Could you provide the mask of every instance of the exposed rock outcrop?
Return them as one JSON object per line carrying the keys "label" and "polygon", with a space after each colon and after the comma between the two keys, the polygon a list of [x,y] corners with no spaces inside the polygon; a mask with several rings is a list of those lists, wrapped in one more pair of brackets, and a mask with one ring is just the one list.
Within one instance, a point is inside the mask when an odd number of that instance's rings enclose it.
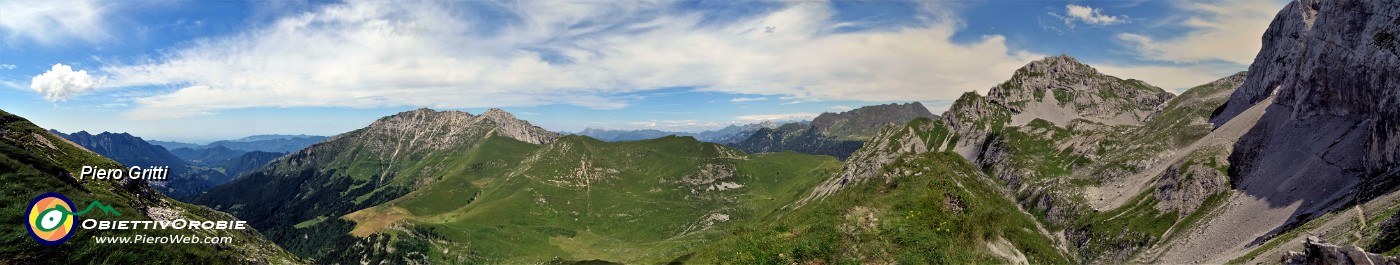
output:
{"label": "exposed rock outcrop", "polygon": [[530,124],[500,109],[491,109],[479,116],[460,111],[437,111],[425,108],[415,109],[378,119],[370,125],[355,132],[338,135],[324,142],[331,142],[343,137],[352,136],[364,138],[370,142],[384,141],[370,146],[377,148],[384,148],[391,152],[395,149],[418,149],[437,150],[457,147],[468,141],[478,141],[480,136],[488,132],[493,132],[500,136],[508,137],[524,142],[535,144],[549,143],[561,135]]}
{"label": "exposed rock outcrop", "polygon": [[[929,119],[916,119],[903,126],[885,126],[862,148],[852,155],[838,176],[828,179],[818,186],[811,195],[798,203],[805,203],[815,199],[819,199],[834,193],[843,187],[874,178],[880,175],[886,166],[894,162],[897,158],[906,154],[919,154],[946,150],[944,146],[949,142],[951,135],[946,127],[942,124]],[[885,176],[887,182],[889,176]]]}
{"label": "exposed rock outcrop", "polygon": [[1211,119],[1218,132],[1251,119],[1245,132],[1230,148],[1228,175],[1236,195],[1196,233],[1199,237],[1188,239],[1178,247],[1169,249],[1160,262],[1187,262],[1177,256],[1208,263],[1224,262],[1258,250],[1261,244],[1280,234],[1298,229],[1328,213],[1366,202],[1397,187],[1396,152],[1400,101],[1400,59],[1391,49],[1394,34],[1400,31],[1400,1],[1304,0],[1291,2],[1278,13],[1262,37],[1262,48],[1251,65],[1245,81]]}
{"label": "exposed rock outcrop", "polygon": [[1400,264],[1400,258],[1389,256],[1385,256],[1373,253],[1369,253],[1356,246],[1339,246],[1328,243],[1317,237],[1310,236],[1305,240],[1304,245],[1305,252],[1299,252],[1291,251],[1285,254],[1281,258],[1281,263],[1288,265],[1315,265],[1313,264],[1326,265],[1377,264]]}
{"label": "exposed rock outcrop", "polygon": [[498,127],[495,131],[500,135],[516,139],[525,142],[535,144],[543,144],[548,143],[560,137],[560,134],[535,126],[525,121],[518,119],[511,114],[503,110],[495,108],[491,108],[480,116],[495,123]]}
{"label": "exposed rock outcrop", "polygon": [[1140,124],[1157,110],[1158,106],[1170,100],[1174,95],[1139,80],[1119,78],[1103,74],[1071,57],[1062,55],[1046,58],[1032,62],[1017,70],[1009,80],[992,88],[985,97],[970,92],[960,97],[943,117],[948,126],[960,135],[958,152],[971,161],[975,161],[990,132],[1005,126],[1023,126],[1039,118],[1061,127],[1069,127],[1076,118],[1107,125]]}
{"label": "exposed rock outcrop", "polygon": [[[1332,157],[1329,162],[1342,168],[1346,175],[1365,176],[1366,184],[1358,197],[1366,198],[1397,187],[1395,168],[1400,158],[1400,83],[1400,57],[1395,50],[1395,36],[1400,34],[1400,4],[1394,1],[1330,1],[1310,0],[1292,2],[1276,17],[1263,37],[1263,47],[1250,68],[1251,75],[1212,121],[1218,126],[1271,95],[1278,94],[1268,115],[1264,118],[1280,125],[1278,130],[1299,131],[1288,140],[1311,141],[1332,141],[1318,125],[1349,127],[1347,139],[1358,138],[1354,144],[1336,144],[1328,149],[1336,152],[1311,152],[1311,155]],[[1277,131],[1260,128],[1254,139],[1281,138]],[[1265,158],[1263,154],[1245,152],[1241,158]],[[1311,132],[1297,129],[1314,127]]]}

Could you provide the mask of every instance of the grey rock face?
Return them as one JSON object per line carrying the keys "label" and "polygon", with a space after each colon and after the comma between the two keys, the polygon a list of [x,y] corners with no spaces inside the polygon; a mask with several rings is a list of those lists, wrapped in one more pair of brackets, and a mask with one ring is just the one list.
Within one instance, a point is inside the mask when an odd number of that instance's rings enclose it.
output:
{"label": "grey rock face", "polygon": [[1400,159],[1400,84],[1400,58],[1396,50],[1396,36],[1400,35],[1400,1],[1332,1],[1310,0],[1292,2],[1279,13],[1263,37],[1263,48],[1250,68],[1251,75],[1212,122],[1219,126],[1252,105],[1276,93],[1277,97],[1273,104],[1284,106],[1287,113],[1269,114],[1283,116],[1292,123],[1301,125],[1327,120],[1346,119],[1355,120],[1367,139],[1359,149],[1366,174],[1375,177],[1395,178],[1393,171]]}
{"label": "grey rock face", "polygon": [[495,131],[501,135],[525,142],[535,144],[543,144],[551,142],[561,136],[560,134],[535,126],[525,121],[518,119],[509,113],[497,108],[492,108],[480,116],[495,123],[499,128]]}
{"label": "grey rock face", "polygon": [[1004,126],[1022,126],[1035,119],[1042,119],[1062,127],[1070,126],[1076,118],[1109,125],[1140,124],[1157,110],[1158,106],[1173,98],[1172,94],[1138,80],[1119,78],[1103,74],[1071,57],[1065,56],[1054,56],[1032,62],[1017,70],[1009,80],[992,88],[985,97],[970,92],[959,98],[943,117],[948,126],[959,134],[959,153],[970,160],[976,159],[980,152],[974,151],[985,143],[987,133]]}
{"label": "grey rock face", "polygon": [[1304,245],[1305,252],[1299,252],[1291,251],[1283,255],[1280,260],[1282,264],[1296,265],[1309,264],[1345,265],[1356,264],[1400,264],[1400,258],[1384,256],[1377,254],[1366,252],[1360,248],[1355,246],[1339,246],[1330,244],[1315,236],[1310,236],[1305,240]]}
{"label": "grey rock face", "polygon": [[[1229,166],[1225,164],[1225,159],[1213,157],[1204,159],[1189,158],[1173,165],[1163,174],[1153,194],[1160,201],[1155,207],[1162,211],[1192,212],[1206,200],[1210,195],[1229,190],[1228,177],[1224,168]],[[1221,163],[1215,164],[1202,163],[1208,161]]]}
{"label": "grey rock face", "polygon": [[1138,80],[1125,80],[1102,74],[1095,69],[1067,56],[1055,56],[1032,62],[1021,68],[1006,82],[991,89],[988,93],[988,98],[1005,106],[1014,114],[1012,122],[1019,125],[1038,117],[1065,127],[1070,120],[1078,118],[1109,124],[1134,124],[1142,121],[1160,104],[1172,98],[1172,94]]}
{"label": "grey rock face", "polygon": [[395,145],[403,145],[420,146],[426,149],[440,149],[454,147],[466,141],[475,141],[478,136],[491,131],[499,135],[534,144],[543,144],[557,139],[560,135],[525,122],[502,110],[494,108],[479,116],[459,111],[439,111],[423,108],[386,117],[377,120],[358,134],[344,134],[334,137],[339,138],[348,135],[356,135],[372,141],[377,139],[371,135],[395,136],[383,139],[397,139],[408,140],[407,144],[393,141]]}

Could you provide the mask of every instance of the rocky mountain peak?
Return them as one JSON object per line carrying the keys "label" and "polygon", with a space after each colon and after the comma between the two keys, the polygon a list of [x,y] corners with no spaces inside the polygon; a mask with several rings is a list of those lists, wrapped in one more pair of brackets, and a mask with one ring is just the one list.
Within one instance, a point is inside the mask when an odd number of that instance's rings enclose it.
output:
{"label": "rocky mountain peak", "polygon": [[440,111],[425,108],[421,108],[381,118],[362,130],[368,133],[392,135],[398,139],[407,135],[420,135],[419,140],[441,143],[432,148],[446,147],[465,139],[457,139],[463,136],[482,135],[487,131],[491,131],[499,135],[516,139],[527,143],[540,144],[547,143],[560,136],[558,133],[552,132],[518,119],[509,113],[499,109],[491,109],[479,116],[465,112],[452,110]]}
{"label": "rocky mountain peak", "polygon": [[1131,79],[1126,80],[1103,74],[1071,57],[1062,55],[1034,61],[1016,71],[1009,80],[990,89],[986,99],[1006,108],[1013,113],[1011,125],[1023,125],[1034,119],[1042,119],[1064,126],[1074,119],[1083,119],[1106,124],[1130,124],[1139,123],[1154,111],[1155,107],[1171,99],[1174,95],[1142,81]]}
{"label": "rocky mountain peak", "polygon": [[1083,75],[1092,74],[1100,74],[1097,70],[1088,65],[1081,62],[1074,58],[1067,55],[1059,55],[1045,58],[1031,62],[1017,70],[1016,74],[1019,75],[1030,73],[1071,74],[1079,74]]}
{"label": "rocky mountain peak", "polygon": [[504,136],[510,137],[524,142],[536,144],[543,144],[548,143],[560,137],[560,134],[533,125],[526,121],[517,118],[508,112],[497,108],[492,108],[480,116],[495,123],[498,127],[496,132]]}

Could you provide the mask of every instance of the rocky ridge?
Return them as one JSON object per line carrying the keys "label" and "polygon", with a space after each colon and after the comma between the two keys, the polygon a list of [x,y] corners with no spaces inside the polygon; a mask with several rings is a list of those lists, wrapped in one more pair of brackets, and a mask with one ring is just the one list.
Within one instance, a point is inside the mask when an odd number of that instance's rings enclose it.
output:
{"label": "rocky ridge", "polygon": [[1282,264],[1290,265],[1319,264],[1337,265],[1366,264],[1400,264],[1400,257],[1386,256],[1373,253],[1369,253],[1356,246],[1339,246],[1331,244],[1317,237],[1308,237],[1303,244],[1304,252],[1290,251],[1283,255],[1280,260]]}
{"label": "rocky ridge", "polygon": [[848,111],[837,113],[823,113],[812,120],[810,125],[815,128],[823,134],[835,136],[839,139],[848,140],[869,140],[881,129],[888,125],[901,125],[916,118],[931,118],[936,119],[937,115],[932,114],[928,109],[919,102],[900,104],[895,103],[862,107]]}
{"label": "rocky ridge", "polygon": [[137,166],[144,168],[161,167],[168,167],[167,180],[152,182],[156,189],[169,196],[177,198],[182,198],[201,192],[228,180],[228,175],[215,170],[195,167],[163,148],[148,143],[143,139],[127,133],[116,133],[104,132],[94,135],[82,130],[71,134],[65,134],[55,130],[49,132],[91,151],[114,160],[128,167]]}
{"label": "rocky ridge", "polygon": [[892,175],[884,173],[885,167],[893,163],[899,158],[906,155],[916,155],[931,152],[945,151],[951,148],[952,136],[943,124],[927,118],[919,118],[910,122],[905,126],[886,125],[869,141],[849,158],[844,165],[840,174],[826,180],[816,188],[810,195],[798,203],[803,204],[826,197],[838,191],[843,187],[865,181],[880,176],[884,177],[887,182]]}
{"label": "rocky ridge", "polygon": [[868,106],[840,113],[824,113],[815,118],[809,123],[790,123],[772,129],[760,128],[745,140],[729,145],[749,153],[763,153],[787,151],[795,151],[801,153],[833,156],[844,160],[861,147],[864,141],[869,140],[882,128],[888,125],[900,125],[916,118],[938,118],[932,114],[919,101],[910,103]]}
{"label": "rocky ridge", "polygon": [[1011,124],[1019,126],[1038,118],[1063,126],[1073,119],[1083,119],[1106,124],[1133,124],[1141,122],[1152,112],[1154,107],[1175,96],[1140,80],[1130,79],[1125,80],[1103,74],[1071,57],[1061,55],[1034,61],[1017,70],[1010,80],[991,89],[988,93],[988,98],[1008,108],[1013,114]]}
{"label": "rocky ridge", "polygon": [[1063,239],[1077,251],[1083,260],[1094,262],[1127,262],[1145,249],[1173,238],[1178,232],[1195,224],[1184,216],[1219,204],[1209,199],[1229,189],[1230,183],[1226,175],[1228,148],[1232,142],[1230,134],[1213,134],[1209,117],[1248,75],[1241,73],[1192,88],[1178,97],[1140,81],[1104,75],[1068,56],[1055,56],[1029,63],[983,97],[973,92],[965,93],[943,116],[943,122],[951,132],[952,149],[1002,182],[1023,207],[1042,216],[1047,226],[1064,227]]}

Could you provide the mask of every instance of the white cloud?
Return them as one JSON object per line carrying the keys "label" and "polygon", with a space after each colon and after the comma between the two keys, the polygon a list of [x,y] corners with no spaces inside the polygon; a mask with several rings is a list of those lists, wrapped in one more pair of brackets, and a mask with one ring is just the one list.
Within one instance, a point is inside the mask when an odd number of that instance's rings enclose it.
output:
{"label": "white cloud", "polygon": [[1067,24],[1073,22],[1068,18],[1072,18],[1085,23],[1095,25],[1109,25],[1127,22],[1127,16],[1115,16],[1102,14],[1102,9],[1072,4],[1066,5]]}
{"label": "white cloud", "polygon": [[4,10],[0,18],[0,32],[4,33],[6,42],[13,43],[21,39],[27,39],[42,44],[49,45],[72,39],[76,39],[91,42],[97,42],[108,38],[105,16],[110,12],[108,7],[101,4],[96,0],[56,1],[38,0],[40,1],[0,1],[0,10]]}
{"label": "white cloud", "polygon": [[808,113],[804,112],[802,113],[794,113],[772,114],[752,115],[748,115],[735,117],[736,120],[744,122],[780,121],[799,120],[809,120],[819,115],[815,113]]}
{"label": "white cloud", "polygon": [[15,69],[16,67],[16,65],[10,64],[0,64],[0,69],[11,70]]}
{"label": "white cloud", "polygon": [[[860,32],[839,32],[830,3],[793,2],[773,12],[716,23],[703,21],[703,16],[668,6],[675,3],[617,4],[606,2],[543,3],[530,1],[502,4],[521,20],[500,25],[478,20],[443,2],[393,3],[377,1],[352,1],[277,20],[270,25],[229,36],[195,41],[185,46],[171,49],[152,60],[131,64],[111,64],[100,69],[111,77],[110,86],[182,86],[171,93],[136,99],[138,107],[127,115],[138,118],[168,118],[240,108],[314,106],[376,107],[381,106],[419,106],[452,108],[497,107],[565,104],[605,109],[625,107],[629,99],[619,94],[675,87],[698,87],[701,91],[788,96],[801,100],[843,99],[873,101],[951,99],[968,90],[986,90],[1038,55],[1009,49],[1003,36],[992,35],[968,42],[950,41],[960,22],[927,10],[927,25]],[[779,29],[770,35],[763,32],[766,26]]]}
{"label": "white cloud", "polygon": [[1143,34],[1123,33],[1117,34],[1117,39],[1135,50],[1144,58],[1153,60],[1186,63],[1209,61],[1221,61],[1244,65],[1249,65],[1261,47],[1261,36],[1283,4],[1274,0],[1245,0],[1227,2],[1205,1],[1180,2],[1176,7],[1189,15],[1177,21],[1169,22],[1190,28],[1184,35],[1168,37],[1156,37]]}
{"label": "white cloud", "polygon": [[831,107],[832,110],[841,111],[845,111],[852,110],[855,108],[845,105],[837,105]]}
{"label": "white cloud", "polygon": [[741,97],[737,98],[731,99],[731,102],[744,102],[759,101],[763,101],[768,99],[765,97]]}
{"label": "white cloud", "polygon": [[33,78],[30,85],[31,88],[40,93],[49,101],[60,101],[65,100],[71,97],[94,89],[99,84],[99,79],[95,79],[84,70],[75,71],[69,66],[61,64],[55,64],[50,70]]}

